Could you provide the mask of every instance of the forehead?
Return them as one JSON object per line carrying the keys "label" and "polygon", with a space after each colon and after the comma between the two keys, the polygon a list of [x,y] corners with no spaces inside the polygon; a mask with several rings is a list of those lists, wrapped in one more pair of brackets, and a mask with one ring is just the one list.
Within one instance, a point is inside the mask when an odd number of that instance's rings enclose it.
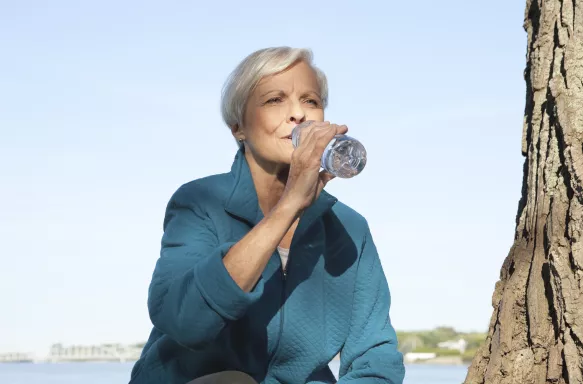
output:
{"label": "forehead", "polygon": [[287,69],[276,74],[265,77],[261,79],[257,86],[257,91],[269,91],[270,88],[277,89],[300,88],[307,90],[317,91],[319,87],[316,74],[314,70],[309,65],[302,61],[300,61]]}

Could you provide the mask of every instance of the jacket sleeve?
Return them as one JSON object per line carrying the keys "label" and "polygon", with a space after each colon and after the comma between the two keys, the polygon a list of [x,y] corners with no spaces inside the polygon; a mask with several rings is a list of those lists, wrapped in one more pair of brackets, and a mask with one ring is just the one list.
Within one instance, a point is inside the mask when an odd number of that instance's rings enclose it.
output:
{"label": "jacket sleeve", "polygon": [[389,315],[390,301],[390,294],[388,286],[376,248],[367,224],[358,269],[352,307],[352,316],[349,333],[341,352],[341,362],[338,383],[370,384],[377,383],[403,384],[405,371],[402,354],[398,351],[396,333],[391,324]]}
{"label": "jacket sleeve", "polygon": [[[212,222],[206,213],[199,207],[206,196],[193,197],[191,191],[185,192],[182,187],[171,198],[166,209],[160,256],[155,267],[149,289],[148,300],[149,315],[154,327],[182,345],[194,349],[215,340],[228,323],[243,316],[247,308],[261,296],[263,289],[263,282],[261,278],[251,293],[244,292],[231,277],[224,265],[222,259],[234,243],[219,243]],[[196,203],[192,199],[199,199]]]}

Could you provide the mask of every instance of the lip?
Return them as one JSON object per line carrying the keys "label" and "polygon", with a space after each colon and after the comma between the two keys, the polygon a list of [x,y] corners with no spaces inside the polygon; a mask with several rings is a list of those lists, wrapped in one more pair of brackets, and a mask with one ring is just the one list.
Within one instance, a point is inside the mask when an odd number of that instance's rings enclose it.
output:
{"label": "lip", "polygon": [[295,123],[291,126],[286,127],[289,129],[291,128],[290,133],[287,135],[280,138],[282,139],[287,139],[291,140],[292,138],[293,131],[297,125],[300,125]]}

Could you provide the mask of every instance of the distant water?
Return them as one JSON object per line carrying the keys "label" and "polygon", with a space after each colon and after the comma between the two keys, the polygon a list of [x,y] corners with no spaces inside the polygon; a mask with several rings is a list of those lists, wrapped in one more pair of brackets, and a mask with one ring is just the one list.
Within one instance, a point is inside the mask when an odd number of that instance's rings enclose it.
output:
{"label": "distant water", "polygon": [[[468,367],[467,366],[441,365],[406,365],[406,375],[404,384],[461,384],[465,379]],[[339,361],[335,360],[330,363],[330,367],[336,376],[339,369]]]}
{"label": "distant water", "polygon": [[[133,363],[61,363],[57,364],[0,364],[0,384],[128,384]],[[461,384],[465,378],[467,367],[460,366],[409,365],[407,369],[405,384]],[[329,364],[333,372],[337,373],[339,366],[339,361],[334,361]]]}

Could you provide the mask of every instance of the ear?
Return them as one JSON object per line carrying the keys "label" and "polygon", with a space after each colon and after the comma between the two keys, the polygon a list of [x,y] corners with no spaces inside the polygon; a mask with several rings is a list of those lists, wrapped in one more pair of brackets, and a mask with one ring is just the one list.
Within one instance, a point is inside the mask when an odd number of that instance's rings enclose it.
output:
{"label": "ear", "polygon": [[243,132],[238,124],[235,124],[230,127],[232,134],[235,138],[236,140],[240,141],[245,139],[245,136]]}

